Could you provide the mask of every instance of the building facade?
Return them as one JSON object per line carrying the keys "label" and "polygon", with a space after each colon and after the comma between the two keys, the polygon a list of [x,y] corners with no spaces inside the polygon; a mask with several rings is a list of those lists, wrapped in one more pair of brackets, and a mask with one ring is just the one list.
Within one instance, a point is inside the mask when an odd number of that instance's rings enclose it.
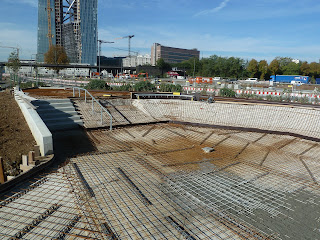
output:
{"label": "building facade", "polygon": [[[59,76],[57,74],[55,70],[47,68],[48,67],[37,67],[36,69],[32,66],[36,63],[35,60],[21,60],[21,63],[30,64],[30,66],[21,66],[18,72],[18,74],[22,77],[36,77],[37,74],[40,77],[60,77],[60,76],[67,77],[89,77],[91,72],[91,68],[78,68],[70,66],[69,68],[66,68],[59,71]],[[13,74],[12,69],[5,67],[5,73],[8,74]],[[87,64],[81,64],[79,65],[87,66]]]}
{"label": "building facade", "polygon": [[69,58],[69,61],[73,63],[80,63],[93,65],[97,64],[97,0],[76,0],[72,1],[60,0],[39,0],[38,5],[38,40],[37,61],[42,62],[44,61],[44,55],[48,50],[51,45],[59,45],[64,47]]}
{"label": "building facade", "polygon": [[142,55],[127,57],[123,59],[123,67],[134,67],[146,65],[151,65],[151,56],[148,54],[144,55]]}
{"label": "building facade", "polygon": [[196,49],[186,49],[178,48],[163,46],[162,45],[158,43],[154,43],[152,47],[151,48],[151,66],[155,66],[158,59],[162,58],[165,62],[170,63],[178,63],[189,59],[195,57],[199,59],[200,57],[200,53],[201,52]]}

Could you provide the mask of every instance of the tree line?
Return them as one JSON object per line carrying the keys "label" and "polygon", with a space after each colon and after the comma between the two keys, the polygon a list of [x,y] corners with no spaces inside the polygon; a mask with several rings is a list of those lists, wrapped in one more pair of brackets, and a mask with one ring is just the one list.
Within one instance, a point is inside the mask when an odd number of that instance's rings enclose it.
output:
{"label": "tree line", "polygon": [[[257,78],[263,80],[269,80],[271,75],[302,75],[311,77],[311,82],[314,83],[316,78],[320,77],[320,63],[313,62],[309,63],[305,61],[297,63],[292,61],[294,60],[289,57],[277,57],[269,63],[265,60],[257,61],[256,59],[252,59],[249,61],[241,58],[233,57],[223,57],[214,55],[207,58],[197,59],[195,57],[177,64],[172,64],[171,67],[177,67],[182,70],[185,70],[187,75],[192,76],[198,76],[209,77],[218,76],[224,78],[234,78],[238,79],[253,78]],[[164,66],[163,61],[161,61],[161,65],[159,67]]]}

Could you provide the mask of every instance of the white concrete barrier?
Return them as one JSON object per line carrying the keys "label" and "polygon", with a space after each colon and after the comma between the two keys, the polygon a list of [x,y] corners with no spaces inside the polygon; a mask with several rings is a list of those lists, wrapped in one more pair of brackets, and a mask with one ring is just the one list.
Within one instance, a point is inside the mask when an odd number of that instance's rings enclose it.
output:
{"label": "white concrete barrier", "polygon": [[[19,91],[15,90],[15,98],[21,110],[35,140],[40,147],[40,152],[42,156],[48,155],[53,153],[53,141],[51,132],[50,132],[45,124],[38,114],[35,109],[32,108],[31,104],[26,101],[30,100],[34,100],[33,99],[27,96],[21,91]],[[27,99],[25,100],[21,99],[23,98]]]}
{"label": "white concrete barrier", "polygon": [[231,103],[218,102],[211,104],[204,102],[197,102],[178,100],[148,99],[146,100],[133,100],[133,105],[143,111],[148,113],[156,119],[160,120],[164,117],[170,120],[206,124],[225,126],[247,128],[252,128],[271,131],[285,132],[294,134],[298,134],[315,138],[320,138],[320,124],[318,124],[320,117],[320,109],[309,107],[300,107],[286,106],[266,104]]}

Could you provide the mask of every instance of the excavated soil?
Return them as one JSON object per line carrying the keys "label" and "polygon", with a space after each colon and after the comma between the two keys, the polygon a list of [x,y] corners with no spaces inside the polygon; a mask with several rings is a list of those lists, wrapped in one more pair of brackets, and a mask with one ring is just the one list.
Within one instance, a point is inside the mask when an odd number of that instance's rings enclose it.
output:
{"label": "excavated soil", "polygon": [[15,175],[19,174],[19,165],[21,162],[21,156],[28,154],[29,151],[33,150],[33,147],[36,143],[27,124],[21,111],[18,105],[12,95],[8,92],[0,92],[0,156],[2,156],[4,160],[4,166],[6,175]]}
{"label": "excavated soil", "polygon": [[[51,89],[53,88],[48,89],[44,88],[43,89],[39,89],[35,88],[37,89],[25,89],[24,92],[30,94],[28,95],[37,98],[72,98],[73,96],[73,90],[71,89]],[[106,97],[102,95],[112,95],[108,98],[116,97],[117,98],[130,98],[130,92],[114,91],[93,90],[89,90],[89,91],[94,97],[98,98],[102,98]],[[75,93],[75,97],[79,97],[79,93],[76,89]],[[84,93],[85,92],[81,91],[81,97],[84,98]]]}

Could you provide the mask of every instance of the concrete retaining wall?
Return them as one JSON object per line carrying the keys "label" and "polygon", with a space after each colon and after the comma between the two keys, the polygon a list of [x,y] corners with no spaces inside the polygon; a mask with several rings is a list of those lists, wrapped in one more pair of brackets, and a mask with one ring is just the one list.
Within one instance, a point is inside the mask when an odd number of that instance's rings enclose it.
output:
{"label": "concrete retaining wall", "polygon": [[[36,111],[36,110],[31,107],[27,102],[29,100],[33,100],[33,99],[25,95],[23,92],[15,90],[15,98],[23,114],[32,133],[37,143],[40,147],[40,151],[42,156],[53,153],[53,141],[51,132],[50,132],[45,124]],[[27,99],[26,100],[26,101],[22,99],[23,98]]]}
{"label": "concrete retaining wall", "polygon": [[232,103],[218,102],[211,104],[204,102],[196,102],[177,100],[167,100],[149,99],[147,100],[134,100],[133,105],[145,112],[147,112],[156,119],[165,117],[170,120],[188,122],[245,128],[251,128],[271,131],[286,132],[320,139],[320,126],[319,122],[320,116],[320,109],[301,107],[293,107],[289,106],[240,103]]}

